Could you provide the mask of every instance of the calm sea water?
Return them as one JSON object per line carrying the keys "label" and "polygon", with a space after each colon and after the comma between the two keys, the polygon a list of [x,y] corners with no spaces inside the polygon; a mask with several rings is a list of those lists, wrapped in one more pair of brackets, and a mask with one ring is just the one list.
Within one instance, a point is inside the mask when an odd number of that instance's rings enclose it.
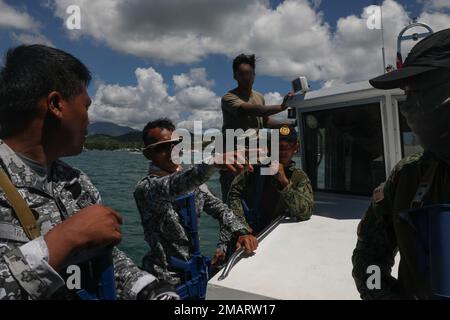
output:
{"label": "calm sea water", "polygon": [[[133,196],[134,187],[139,180],[146,175],[148,165],[148,161],[142,154],[136,154],[124,151],[87,151],[75,157],[67,158],[63,160],[86,173],[100,192],[104,204],[112,208],[121,214],[124,219],[124,223],[122,227],[123,239],[119,248],[129,255],[138,265],[141,265],[141,259],[148,250],[148,246],[144,239],[143,231],[139,214]],[[200,241],[202,253],[206,255],[211,255],[215,252],[215,247],[218,237],[218,221],[203,212],[199,220]],[[212,193],[221,198],[219,179],[219,175],[215,174],[207,183]]]}

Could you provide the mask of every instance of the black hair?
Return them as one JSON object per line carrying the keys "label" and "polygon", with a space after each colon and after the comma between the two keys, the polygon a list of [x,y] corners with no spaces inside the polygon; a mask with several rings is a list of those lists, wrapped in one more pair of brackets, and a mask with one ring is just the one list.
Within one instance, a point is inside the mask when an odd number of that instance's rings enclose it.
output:
{"label": "black hair", "polygon": [[4,65],[0,70],[0,137],[4,138],[15,134],[36,115],[38,101],[53,91],[58,91],[64,99],[69,99],[78,94],[88,85],[91,79],[90,71],[82,62],[70,54],[58,49],[43,45],[22,45],[8,50],[5,56]]}
{"label": "black hair", "polygon": [[235,74],[238,70],[239,66],[242,64],[249,64],[255,71],[255,66],[256,58],[254,54],[249,55],[243,54],[239,54],[233,61],[233,74]]}
{"label": "black hair", "polygon": [[161,118],[154,120],[147,123],[142,132],[142,136],[143,140],[145,146],[147,146],[156,142],[157,142],[155,138],[148,134],[148,130],[155,128],[161,128],[173,131],[175,130],[175,126],[171,120],[167,118]]}

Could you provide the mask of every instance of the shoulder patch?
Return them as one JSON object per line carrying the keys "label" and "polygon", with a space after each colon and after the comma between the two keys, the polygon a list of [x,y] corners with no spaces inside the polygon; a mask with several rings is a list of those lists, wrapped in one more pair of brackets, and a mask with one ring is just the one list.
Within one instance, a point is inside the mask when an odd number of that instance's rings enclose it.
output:
{"label": "shoulder patch", "polygon": [[405,166],[419,162],[422,158],[423,156],[423,152],[418,152],[420,153],[416,153],[404,158],[398,162],[394,168],[394,171],[399,171],[405,167]]}

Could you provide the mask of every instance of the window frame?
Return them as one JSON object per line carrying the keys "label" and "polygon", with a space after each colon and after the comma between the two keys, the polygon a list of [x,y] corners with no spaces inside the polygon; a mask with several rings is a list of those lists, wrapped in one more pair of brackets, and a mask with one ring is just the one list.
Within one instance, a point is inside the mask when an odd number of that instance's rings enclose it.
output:
{"label": "window frame", "polygon": [[[321,111],[355,107],[371,104],[378,104],[379,106],[383,144],[383,153],[386,179],[388,177],[392,166],[390,157],[389,156],[391,140],[387,138],[390,133],[387,127],[389,122],[395,126],[395,122],[397,122],[397,128],[399,128],[399,119],[392,119],[392,112],[388,112],[386,105],[392,105],[393,100],[389,100],[390,96],[376,96],[378,97],[373,97],[335,103],[318,106],[308,107],[297,109],[297,119],[299,126],[299,130],[301,146],[301,166],[303,170],[305,170],[306,160],[305,155],[305,151],[303,148],[305,145],[305,127],[304,114]],[[361,193],[343,190],[323,189],[319,189],[314,186],[314,190],[320,192],[341,194],[348,195],[368,195],[365,193]],[[396,102],[395,104],[395,110],[398,110]],[[401,138],[397,135],[399,140]],[[400,147],[400,140],[398,144]]]}

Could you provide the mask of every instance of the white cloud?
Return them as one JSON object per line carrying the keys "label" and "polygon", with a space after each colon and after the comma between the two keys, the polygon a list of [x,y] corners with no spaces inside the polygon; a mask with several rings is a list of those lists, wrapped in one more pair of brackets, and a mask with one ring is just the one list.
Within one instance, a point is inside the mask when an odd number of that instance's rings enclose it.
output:
{"label": "white cloud", "polygon": [[163,0],[122,2],[115,0],[86,1],[82,0],[55,0],[56,14],[64,20],[67,18],[66,9],[69,4],[78,4],[82,9],[82,30],[67,32],[74,37],[84,35],[92,37],[105,43],[116,50],[134,55],[163,61],[167,63],[190,63],[199,61],[210,54],[224,54],[231,57],[242,52],[255,52],[260,59],[258,73],[291,77],[309,72],[311,78],[318,79],[323,72],[335,70],[336,64],[329,63],[325,53],[331,51],[328,25],[324,23],[321,15],[316,13],[308,0],[287,0],[274,10],[269,7],[267,0],[250,0],[246,1],[236,0],[194,0],[190,1],[180,0],[167,1]]}
{"label": "white cloud", "polygon": [[421,0],[423,1],[420,1],[424,3],[424,7],[426,11],[433,11],[446,9],[450,9],[450,1],[446,0]]}
{"label": "white cloud", "polygon": [[450,14],[448,14],[437,12],[425,12],[420,15],[419,21],[426,23],[428,23],[435,31],[444,29],[449,28],[450,28]]}
{"label": "white cloud", "polygon": [[12,34],[11,32],[11,36],[15,41],[16,42],[22,44],[43,44],[49,46],[53,46],[52,42],[43,35],[41,34],[20,33],[17,33],[13,32]]}
{"label": "white cloud", "polygon": [[[367,28],[367,21],[371,12],[368,6],[360,16],[354,15],[339,19],[337,23],[337,30],[332,39],[335,54],[338,58],[341,68],[340,72],[343,76],[336,74],[331,77],[325,79],[329,81],[342,79],[352,81],[368,79],[383,72],[382,57],[382,44],[381,31],[376,29],[372,30]],[[391,0],[386,0],[383,4],[383,10],[384,32],[386,55],[386,63],[395,65],[396,47],[396,39],[401,29],[409,23],[409,18],[403,7],[396,2]],[[405,52],[408,51],[408,45],[405,45]]]}
{"label": "white cloud", "polygon": [[[265,94],[264,93],[264,98],[266,105],[278,105],[282,103],[283,99],[283,95],[277,92],[270,92]],[[272,116],[272,118],[279,120],[286,120],[288,117],[288,111],[286,110],[284,111],[279,113]]]}
{"label": "white cloud", "polygon": [[[381,30],[369,30],[367,23],[372,5],[358,13],[340,18],[334,30],[327,24],[319,10],[321,1],[307,0],[287,0],[272,9],[268,0],[214,0],[171,0],[135,1],[101,0],[96,1],[78,0],[54,0],[53,7],[56,15],[65,21],[67,5],[77,4],[81,7],[82,29],[78,31],[67,31],[72,38],[91,37],[118,51],[170,64],[179,63],[190,64],[212,54],[220,54],[232,57],[242,52],[255,53],[258,58],[257,74],[279,76],[290,80],[301,75],[307,76],[309,80],[322,80],[325,87],[346,82],[368,79],[383,72],[381,49]],[[159,73],[151,68],[136,70],[137,85],[133,87],[101,84],[97,92],[93,118],[117,121],[121,124],[140,126],[149,119],[167,115],[186,126],[194,120],[202,119],[207,126],[220,127],[221,121],[220,98],[213,92],[214,81],[207,78],[205,68],[195,68],[186,73],[172,76],[176,94],[169,96],[166,84]],[[383,4],[384,32],[387,63],[395,65],[396,47],[396,38],[400,30],[412,20],[407,11],[396,0],[385,0]],[[450,27],[450,15],[445,10],[448,1],[436,0],[425,3],[419,20],[430,24],[435,31]],[[275,92],[266,94],[267,103],[281,99],[281,95]],[[403,47],[403,57],[415,43],[409,42]]]}
{"label": "white cloud", "polygon": [[209,88],[215,85],[214,80],[207,80],[206,68],[192,68],[188,74],[184,73],[179,75],[174,75],[173,80],[177,89],[181,89],[190,86],[201,85]]}
{"label": "white cloud", "polygon": [[43,44],[52,46],[51,41],[40,32],[41,24],[26,12],[18,10],[10,5],[6,4],[4,0],[0,0],[0,29],[11,29],[16,30],[9,33],[12,40],[19,44]]}
{"label": "white cloud", "polygon": [[[77,4],[82,8],[82,30],[68,33],[73,37],[88,36],[104,42],[115,50],[168,63],[191,63],[199,61],[210,54],[223,54],[230,57],[242,52],[255,52],[258,58],[257,73],[283,77],[289,80],[304,74],[311,80],[340,81],[353,81],[367,78],[382,72],[381,45],[381,35],[379,30],[369,30],[366,23],[368,16],[367,8],[359,14],[341,18],[337,23],[336,32],[332,32],[319,9],[321,1],[313,0],[287,0],[272,9],[267,0],[214,0],[174,0],[170,1],[160,0],[147,1],[139,0],[126,2],[115,0],[88,1],[84,0],[55,0],[55,14],[63,19],[67,18],[66,9],[68,5]],[[385,0],[383,4],[384,16],[386,56],[388,63],[395,64],[396,39],[398,32],[411,20],[404,8],[394,0]],[[428,10],[447,7],[448,0],[435,0],[426,2],[422,17],[438,30],[449,26],[450,14]],[[210,88],[212,84],[204,83],[201,68],[191,74],[182,74],[173,79],[178,89],[197,84]]]}
{"label": "white cloud", "polygon": [[276,92],[270,92],[265,94],[264,93],[264,98],[266,105],[276,105],[281,104],[282,100],[283,102],[283,97],[280,93]]}
{"label": "white cloud", "polygon": [[[170,96],[167,90],[168,85],[160,74],[154,68],[138,68],[135,72],[137,86],[121,86],[117,84],[107,84],[100,82],[91,107],[89,111],[91,122],[100,121],[110,121],[121,125],[125,125],[140,129],[149,121],[161,117],[169,117],[181,128],[192,130],[194,121],[201,121],[204,129],[216,128],[220,130],[222,125],[222,116],[220,104],[221,98],[214,93],[207,85],[211,85],[212,80],[208,79],[206,70],[202,70],[199,78],[204,85],[200,85],[194,81],[187,83],[183,82],[184,86],[175,86],[175,94]],[[273,105],[282,103],[283,96],[277,92],[270,92],[263,95],[267,105]],[[287,111],[274,116],[277,119],[287,119]],[[198,74],[198,68],[189,70],[189,75]],[[173,76],[173,79],[179,79],[183,74]]]}
{"label": "white cloud", "polygon": [[19,11],[4,2],[4,0],[0,0],[0,28],[11,28],[15,29],[24,30],[36,29],[39,25],[28,13]]}
{"label": "white cloud", "polygon": [[104,42],[114,49],[139,56],[162,60],[168,63],[190,63],[198,61],[207,55],[213,53],[222,53],[231,54],[240,50],[242,41],[246,36],[242,31],[250,28],[254,19],[268,10],[265,4],[265,0],[252,0],[244,1],[238,0],[216,1],[204,0],[171,0],[135,1],[103,0],[92,1],[78,0],[55,0],[56,15],[65,21],[67,17],[66,10],[69,5],[80,5],[82,17],[82,29],[68,32],[73,36],[87,35]]}
{"label": "white cloud", "polygon": [[[110,121],[140,129],[150,120],[160,117],[169,117],[175,122],[185,127],[191,128],[193,120],[202,120],[205,128],[220,128],[222,120],[220,111],[220,98],[206,86],[199,85],[196,81],[189,82],[176,88],[175,96],[169,95],[167,90],[168,86],[161,75],[153,68],[144,69],[139,67],[135,72],[137,86],[123,86],[100,83],[94,98],[94,102],[90,110],[90,118],[92,122],[99,121]],[[204,85],[211,85],[212,81],[207,78],[206,71],[202,70],[199,78]],[[191,69],[188,75],[198,75],[198,69]],[[180,74],[173,79],[180,79]]]}
{"label": "white cloud", "polygon": [[312,5],[315,10],[317,10],[320,6],[322,2],[322,0],[310,0]]}

